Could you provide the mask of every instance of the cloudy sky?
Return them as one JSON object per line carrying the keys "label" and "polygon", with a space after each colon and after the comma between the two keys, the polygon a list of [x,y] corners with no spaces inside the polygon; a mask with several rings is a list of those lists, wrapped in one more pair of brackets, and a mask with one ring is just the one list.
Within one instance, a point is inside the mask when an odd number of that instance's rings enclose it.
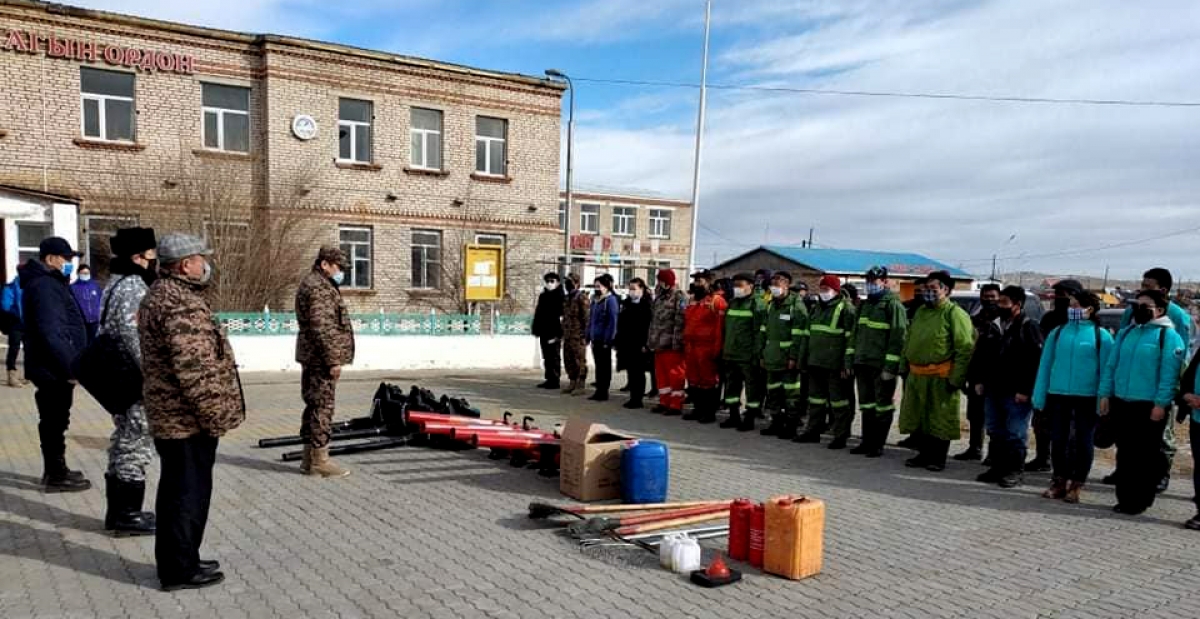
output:
{"label": "cloudy sky", "polygon": [[[1101,274],[1108,265],[1116,277],[1133,277],[1152,264],[1169,266],[1180,279],[1200,280],[1200,2],[1188,0],[714,0],[710,84],[756,87],[711,89],[701,179],[700,262],[723,258],[762,243],[798,243],[814,227],[817,246],[917,251],[986,275],[993,252],[1001,256],[1001,269]],[[342,0],[211,0],[179,4],[154,0],[75,0],[75,4],[232,29],[298,35],[532,75],[554,66],[577,78],[576,178],[583,183],[648,189],[685,198],[691,193],[692,151],[702,44],[703,0]],[[1188,105],[1089,105],[795,93],[778,88],[1156,102]],[[677,86],[624,85],[610,80],[669,82]]]}

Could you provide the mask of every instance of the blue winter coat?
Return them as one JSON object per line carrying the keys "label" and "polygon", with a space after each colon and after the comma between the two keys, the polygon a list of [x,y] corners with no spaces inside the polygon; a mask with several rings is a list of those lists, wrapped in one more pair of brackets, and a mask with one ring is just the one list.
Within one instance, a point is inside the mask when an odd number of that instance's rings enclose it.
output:
{"label": "blue winter coat", "polygon": [[1165,407],[1172,403],[1179,385],[1183,361],[1186,353],[1186,346],[1170,320],[1164,317],[1143,325],[1134,325],[1123,330],[1117,335],[1114,351],[1109,356],[1102,378],[1099,396],[1105,398],[1114,396],[1127,401],[1152,402],[1157,406]]}
{"label": "blue winter coat", "polygon": [[[1190,345],[1191,339],[1191,330],[1192,322],[1190,314],[1172,300],[1168,306],[1168,310],[1166,316],[1171,322],[1175,329],[1181,337],[1186,347]],[[1122,317],[1121,324],[1121,329],[1128,327],[1132,322],[1132,318],[1134,306],[1130,305],[1126,309]]]}
{"label": "blue winter coat", "polygon": [[101,321],[103,289],[93,280],[86,281],[76,280],[71,286],[71,291],[76,300],[83,315],[86,324],[97,324]]}
{"label": "blue winter coat", "polygon": [[82,313],[70,289],[67,278],[59,271],[51,270],[40,261],[30,260],[20,272],[20,280],[23,291],[23,311],[26,329],[24,334],[26,378],[35,383],[65,382],[74,378],[69,367],[87,344],[87,333]]}
{"label": "blue winter coat", "polygon": [[603,298],[597,297],[592,302],[587,338],[591,342],[611,346],[615,343],[619,313],[619,304],[615,294],[610,293]]}
{"label": "blue winter coat", "polygon": [[1114,339],[1107,329],[1099,327],[1092,321],[1072,321],[1051,331],[1045,340],[1032,401],[1034,410],[1045,410],[1047,395],[1097,397],[1102,372],[1111,353]]}
{"label": "blue winter coat", "polygon": [[2,296],[0,296],[0,309],[10,312],[17,317],[17,329],[23,329],[23,295],[18,274],[13,280],[3,287]]}

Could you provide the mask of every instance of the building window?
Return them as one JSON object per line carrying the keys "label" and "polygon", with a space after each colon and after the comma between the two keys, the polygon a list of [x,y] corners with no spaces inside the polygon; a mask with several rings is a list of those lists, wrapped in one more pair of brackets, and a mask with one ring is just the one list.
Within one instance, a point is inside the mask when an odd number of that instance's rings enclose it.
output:
{"label": "building window", "polygon": [[339,160],[352,163],[370,163],[372,152],[371,126],[372,120],[372,103],[368,101],[339,98],[339,114],[338,118],[339,140]]}
{"label": "building window", "polygon": [[636,232],[636,208],[632,207],[613,207],[613,227],[612,234],[618,236],[634,236]]}
{"label": "building window", "polygon": [[506,239],[505,235],[501,234],[496,234],[480,233],[475,235],[475,244],[482,245],[488,245],[504,247]]}
{"label": "building window", "polygon": [[202,84],[203,143],[205,148],[231,152],[248,153],[250,145],[249,88],[214,84]]}
{"label": "building window", "polygon": [[343,287],[363,289],[369,289],[372,285],[371,265],[373,252],[372,244],[373,240],[373,230],[368,227],[339,226],[339,242],[341,250],[347,258],[347,270]]}
{"label": "building window", "polygon": [[663,261],[657,261],[651,260],[649,268],[647,269],[648,277],[646,281],[653,285],[653,283],[657,281],[657,275],[659,270],[666,270],[671,268],[671,264],[669,260]]}
{"label": "building window", "polygon": [[18,263],[23,264],[30,260],[39,258],[39,246],[42,240],[53,235],[52,223],[17,222],[18,258]]}
{"label": "building window", "polygon": [[434,170],[442,170],[442,146],[443,112],[436,110],[417,108],[412,108],[410,122],[411,146],[411,166],[415,168]]}
{"label": "building window", "polygon": [[649,212],[649,238],[669,239],[671,234],[671,210],[651,209]]}
{"label": "building window", "polygon": [[441,233],[437,231],[421,230],[412,230],[412,288],[419,289],[441,289]]}
{"label": "building window", "polygon": [[135,136],[134,107],[135,76],[130,73],[81,68],[82,129],[84,137],[99,140],[133,142]]}
{"label": "building window", "polygon": [[580,207],[580,231],[583,233],[598,234],[599,212],[600,206],[595,204],[582,204]]}
{"label": "building window", "polygon": [[620,272],[619,284],[628,289],[629,282],[636,277],[635,270],[635,261],[631,260],[624,260]]}
{"label": "building window", "polygon": [[119,229],[138,226],[139,218],[132,216],[104,216],[92,215],[85,217],[85,246],[83,250],[87,261],[95,276],[102,279],[108,276],[109,270],[108,266],[112,257],[110,242],[112,237]]}
{"label": "building window", "polygon": [[565,232],[567,229],[566,201],[559,201],[558,206],[558,225],[560,230]]}
{"label": "building window", "polygon": [[506,157],[507,121],[502,119],[480,116],[476,120],[476,173],[497,176],[505,176],[507,172]]}

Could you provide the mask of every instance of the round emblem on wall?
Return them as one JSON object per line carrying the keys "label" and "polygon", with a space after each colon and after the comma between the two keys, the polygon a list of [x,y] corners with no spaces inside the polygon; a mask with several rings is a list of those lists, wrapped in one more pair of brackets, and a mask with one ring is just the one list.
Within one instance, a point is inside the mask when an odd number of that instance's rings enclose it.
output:
{"label": "round emblem on wall", "polygon": [[316,137],[318,133],[318,126],[316,121],[311,115],[301,115],[294,116],[291,127],[293,133],[298,139],[307,141]]}

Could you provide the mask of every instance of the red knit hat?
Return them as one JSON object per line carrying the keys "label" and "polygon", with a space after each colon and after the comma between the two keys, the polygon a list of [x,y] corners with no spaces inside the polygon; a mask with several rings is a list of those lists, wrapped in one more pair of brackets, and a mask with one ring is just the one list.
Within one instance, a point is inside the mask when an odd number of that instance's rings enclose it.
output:
{"label": "red knit hat", "polygon": [[825,287],[826,287],[836,292],[841,293],[841,284],[840,279],[832,275],[826,275],[821,278],[819,285]]}
{"label": "red knit hat", "polygon": [[657,271],[656,280],[668,286],[673,287],[676,285],[676,276],[673,270],[667,269]]}

